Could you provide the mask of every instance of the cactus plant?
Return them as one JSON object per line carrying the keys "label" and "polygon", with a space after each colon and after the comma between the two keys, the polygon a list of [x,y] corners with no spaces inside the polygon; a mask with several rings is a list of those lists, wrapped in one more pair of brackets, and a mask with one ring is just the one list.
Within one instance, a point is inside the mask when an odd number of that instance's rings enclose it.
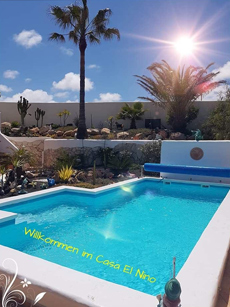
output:
{"label": "cactus plant", "polygon": [[43,110],[41,110],[41,127],[43,127],[43,120],[45,113],[45,111]]}
{"label": "cactus plant", "polygon": [[37,108],[37,110],[35,112],[35,118],[37,121],[37,128],[38,126],[38,122],[40,118],[41,114],[41,109]]}
{"label": "cactus plant", "polygon": [[17,104],[18,111],[21,117],[21,124],[24,128],[24,120],[27,114],[28,114],[27,112],[31,105],[32,104],[29,104],[28,100],[21,96],[20,95],[20,99]]}
{"label": "cactus plant", "polygon": [[63,113],[63,117],[64,127],[66,125],[66,121],[69,116],[71,113],[67,110],[66,109],[61,113]]}

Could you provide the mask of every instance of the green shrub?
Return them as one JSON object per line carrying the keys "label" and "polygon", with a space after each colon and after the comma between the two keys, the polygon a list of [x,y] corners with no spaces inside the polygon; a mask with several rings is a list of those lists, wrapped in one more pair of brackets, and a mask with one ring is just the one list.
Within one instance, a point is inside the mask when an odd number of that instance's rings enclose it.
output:
{"label": "green shrub", "polygon": [[124,172],[128,171],[130,166],[132,165],[131,154],[130,152],[126,151],[122,151],[118,152],[114,152],[112,156],[110,157],[108,162],[108,166],[114,174],[116,176],[121,173]]}
{"label": "green shrub", "polygon": [[18,128],[20,126],[19,122],[15,121],[11,122],[11,127],[14,128]]}
{"label": "green shrub", "polygon": [[56,129],[60,127],[60,125],[54,124],[51,125],[52,129]]}
{"label": "green shrub", "polygon": [[102,148],[102,147],[98,149],[97,153],[96,153],[98,158],[100,158],[102,162],[105,169],[106,169],[110,158],[111,158],[113,154],[112,153],[113,149],[109,147]]}
{"label": "green shrub", "polygon": [[73,168],[77,168],[79,166],[80,162],[79,156],[75,154],[72,154],[68,153],[65,149],[61,149],[60,148],[59,153],[53,165],[56,170],[59,170],[66,166],[70,167],[71,165]]}
{"label": "green shrub", "polygon": [[218,140],[230,140],[230,100],[228,101],[221,101],[218,105],[212,112],[206,121],[202,126],[202,133],[204,137],[204,139],[211,140],[211,139]]}
{"label": "green shrub", "polygon": [[154,142],[147,143],[141,147],[142,157],[142,163],[160,163],[161,151],[161,141],[152,141]]}

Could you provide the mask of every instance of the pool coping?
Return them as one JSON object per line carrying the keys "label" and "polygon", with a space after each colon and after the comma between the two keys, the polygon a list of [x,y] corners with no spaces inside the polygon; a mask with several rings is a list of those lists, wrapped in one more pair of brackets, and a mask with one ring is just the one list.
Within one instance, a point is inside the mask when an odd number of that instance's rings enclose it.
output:
{"label": "pool coping", "polygon": [[[157,305],[157,299],[153,296],[122,286],[73,270],[64,267],[33,256],[28,255],[7,247],[0,246],[1,256],[3,255],[7,258],[14,258],[20,265],[19,270],[19,274],[31,279],[35,283],[54,290],[79,302],[87,304],[90,306],[102,306],[106,307],[129,306],[136,307],[143,306],[150,307]],[[214,307],[218,294],[218,287],[220,283],[229,247],[230,231],[230,225],[229,221],[230,211],[230,191],[228,193],[199,239],[179,273],[177,277],[181,284],[182,290],[181,298],[183,306],[190,307]],[[93,194],[145,179],[166,182],[174,182],[192,184],[208,184],[203,182],[199,182],[147,177],[137,178],[98,188],[89,191],[82,188],[68,187],[59,187],[47,190],[32,193],[34,197],[66,190],[73,190],[79,192]],[[0,200],[0,206],[10,205],[16,200],[20,202],[32,197],[31,193],[25,195],[17,196],[8,200]],[[230,187],[230,184],[207,183],[212,186]],[[76,284],[78,288],[79,296],[76,296]],[[56,282],[60,279],[61,275],[61,285]]]}

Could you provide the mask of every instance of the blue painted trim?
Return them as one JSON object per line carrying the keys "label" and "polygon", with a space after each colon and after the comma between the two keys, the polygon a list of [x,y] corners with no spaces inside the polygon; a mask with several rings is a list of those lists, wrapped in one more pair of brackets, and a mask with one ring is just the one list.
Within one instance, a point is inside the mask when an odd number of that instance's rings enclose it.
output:
{"label": "blue painted trim", "polygon": [[182,174],[199,175],[208,176],[219,177],[223,177],[230,178],[230,168],[216,167],[193,166],[179,165],[169,165],[163,164],[149,163],[145,163],[144,166],[144,170],[148,172],[160,172],[171,173]]}

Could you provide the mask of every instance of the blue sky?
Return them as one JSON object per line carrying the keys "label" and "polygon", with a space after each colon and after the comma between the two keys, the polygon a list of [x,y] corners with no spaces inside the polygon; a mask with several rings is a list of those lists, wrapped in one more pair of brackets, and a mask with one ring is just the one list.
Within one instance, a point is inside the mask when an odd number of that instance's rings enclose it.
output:
{"label": "blue sky", "polygon": [[[181,0],[88,0],[91,18],[95,15],[99,9],[110,8],[113,13],[110,19],[110,26],[120,29],[121,40],[104,41],[99,45],[88,45],[86,52],[86,101],[134,101],[145,94],[144,90],[137,84],[134,74],[151,76],[146,68],[152,63],[166,60],[174,69],[180,64],[206,66],[212,62],[216,62],[209,71],[217,69],[221,72],[217,78],[230,81],[230,0],[195,0],[191,1]],[[49,34],[53,32],[61,32],[48,13],[50,5],[58,5],[62,7],[71,3],[71,1],[41,0],[9,1],[0,1],[0,81],[1,101],[17,101],[21,94],[31,102],[48,102],[55,101],[59,102],[74,101],[79,100],[79,49],[69,41],[64,44],[48,41]],[[199,42],[193,54],[185,57],[180,54],[171,43],[184,36],[194,36],[194,42]],[[208,95],[205,100],[216,100],[218,89]]]}

